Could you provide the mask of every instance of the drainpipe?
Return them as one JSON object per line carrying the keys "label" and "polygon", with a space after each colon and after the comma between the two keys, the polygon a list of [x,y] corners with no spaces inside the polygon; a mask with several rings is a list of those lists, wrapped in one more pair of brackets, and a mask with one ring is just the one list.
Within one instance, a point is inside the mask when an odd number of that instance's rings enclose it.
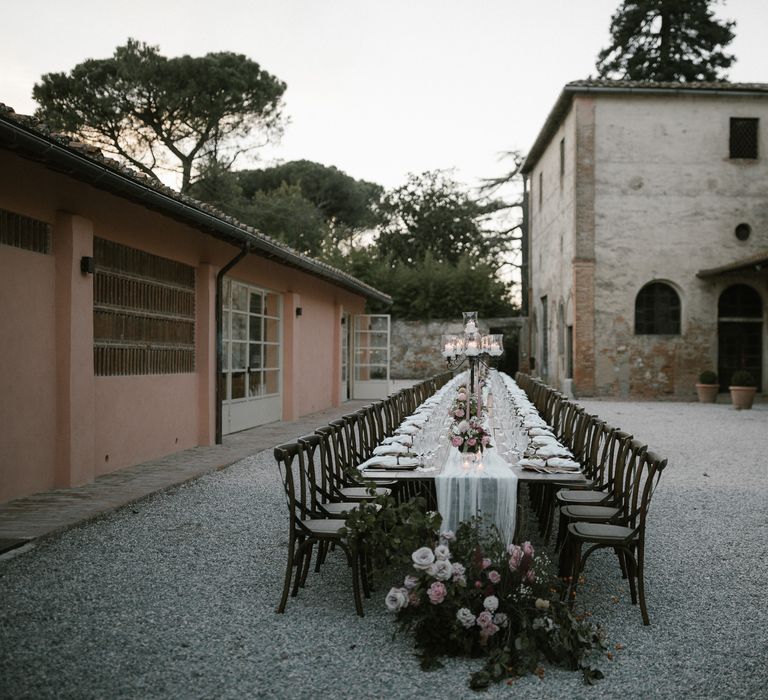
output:
{"label": "drainpipe", "polygon": [[226,273],[245,257],[249,251],[249,247],[246,243],[239,253],[217,273],[216,282],[215,314],[216,330],[216,361],[215,394],[216,422],[215,420],[215,444],[222,445],[222,401],[220,381],[223,364],[222,358],[223,348],[223,322],[222,301],[223,279]]}

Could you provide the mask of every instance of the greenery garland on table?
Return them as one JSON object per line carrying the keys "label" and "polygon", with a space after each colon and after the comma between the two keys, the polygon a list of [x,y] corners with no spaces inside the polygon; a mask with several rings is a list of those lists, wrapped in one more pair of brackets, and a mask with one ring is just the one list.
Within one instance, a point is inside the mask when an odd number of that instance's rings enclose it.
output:
{"label": "greenery garland on table", "polygon": [[471,676],[469,686],[479,690],[501,680],[541,672],[541,661],[582,672],[585,683],[592,684],[604,676],[595,664],[607,651],[602,630],[591,623],[577,619],[559,595],[560,583],[550,572],[546,557],[536,554],[530,543],[504,546],[495,527],[486,527],[478,517],[461,524],[456,534],[438,535],[440,514],[426,511],[424,498],[396,505],[391,497],[378,498],[379,511],[374,504],[363,504],[350,515],[346,525],[349,532],[361,538],[372,558],[375,569],[393,574],[409,564],[411,573],[405,576],[402,586],[391,588],[385,599],[387,609],[396,614],[400,629],[412,633],[424,671],[441,667],[440,657],[466,656],[485,659],[485,667]]}

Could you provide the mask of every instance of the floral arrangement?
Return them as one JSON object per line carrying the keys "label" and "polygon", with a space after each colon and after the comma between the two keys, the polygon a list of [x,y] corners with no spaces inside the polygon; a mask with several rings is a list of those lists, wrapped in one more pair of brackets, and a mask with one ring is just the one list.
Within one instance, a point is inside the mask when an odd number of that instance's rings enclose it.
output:
{"label": "floral arrangement", "polygon": [[[465,386],[461,386],[458,390],[457,395],[450,407],[449,414],[455,421],[460,421],[469,418],[467,412],[468,408],[471,416],[478,416],[478,406],[476,398],[470,395]],[[469,407],[467,404],[467,399],[469,395]]]}
{"label": "floral arrangement", "polygon": [[482,424],[481,418],[473,417],[467,420],[456,421],[452,424],[449,433],[450,444],[463,452],[470,452],[472,453],[481,452],[486,448],[493,447],[490,441],[490,435]]}
{"label": "floral arrangement", "polygon": [[396,614],[402,628],[412,632],[425,670],[440,667],[440,656],[486,656],[487,662],[484,669],[472,675],[469,686],[476,689],[487,687],[492,682],[533,672],[544,673],[539,664],[543,660],[583,672],[585,682],[592,683],[603,676],[592,662],[605,651],[602,632],[591,624],[575,618],[566,604],[552,594],[558,591],[550,585],[544,557],[537,557],[531,543],[503,546],[495,529],[486,543],[481,540],[481,533],[488,532],[477,518],[460,525],[457,536],[444,532],[437,547],[420,547],[411,554],[412,572],[405,577],[402,586],[391,588],[385,599],[386,609]]}

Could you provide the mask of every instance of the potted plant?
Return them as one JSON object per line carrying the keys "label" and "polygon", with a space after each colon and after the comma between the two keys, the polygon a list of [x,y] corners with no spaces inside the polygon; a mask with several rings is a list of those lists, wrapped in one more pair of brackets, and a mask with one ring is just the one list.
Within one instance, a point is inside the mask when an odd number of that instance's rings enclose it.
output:
{"label": "potted plant", "polygon": [[729,388],[733,405],[737,410],[746,409],[751,409],[756,392],[756,383],[752,374],[747,371],[739,370],[732,375]]}
{"label": "potted plant", "polygon": [[695,384],[699,402],[706,403],[712,403],[716,402],[719,387],[717,375],[714,371],[708,370],[702,372],[699,377],[699,383]]}

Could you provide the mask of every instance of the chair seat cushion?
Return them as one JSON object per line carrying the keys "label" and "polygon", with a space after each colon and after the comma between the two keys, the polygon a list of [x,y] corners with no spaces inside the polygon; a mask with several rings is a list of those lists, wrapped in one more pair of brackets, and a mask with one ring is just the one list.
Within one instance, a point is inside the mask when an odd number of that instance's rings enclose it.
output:
{"label": "chair seat cushion", "polygon": [[368,487],[346,487],[339,490],[345,498],[361,500],[360,499],[366,500],[374,498],[381,495],[390,495],[392,489],[380,487],[374,489],[374,493],[373,497],[369,492]]}
{"label": "chair seat cushion", "polygon": [[558,501],[564,504],[577,504],[594,505],[601,504],[608,496],[607,492],[599,491],[582,490],[568,489],[560,490],[556,495]]}
{"label": "chair seat cushion", "polygon": [[622,526],[606,524],[582,522],[577,522],[569,525],[568,529],[573,534],[583,539],[594,541],[621,541],[626,540],[631,537],[634,531],[630,528]]}
{"label": "chair seat cushion", "polygon": [[319,535],[339,535],[341,530],[344,526],[344,521],[337,519],[308,519],[301,521],[302,526],[313,533]]}
{"label": "chair seat cushion", "polygon": [[620,509],[608,506],[582,505],[569,505],[561,508],[561,513],[568,518],[572,520],[587,521],[593,522],[598,521],[604,522],[613,519],[620,513]]}
{"label": "chair seat cushion", "polygon": [[359,503],[353,502],[329,502],[320,504],[321,508],[333,517],[343,517],[359,507]]}

